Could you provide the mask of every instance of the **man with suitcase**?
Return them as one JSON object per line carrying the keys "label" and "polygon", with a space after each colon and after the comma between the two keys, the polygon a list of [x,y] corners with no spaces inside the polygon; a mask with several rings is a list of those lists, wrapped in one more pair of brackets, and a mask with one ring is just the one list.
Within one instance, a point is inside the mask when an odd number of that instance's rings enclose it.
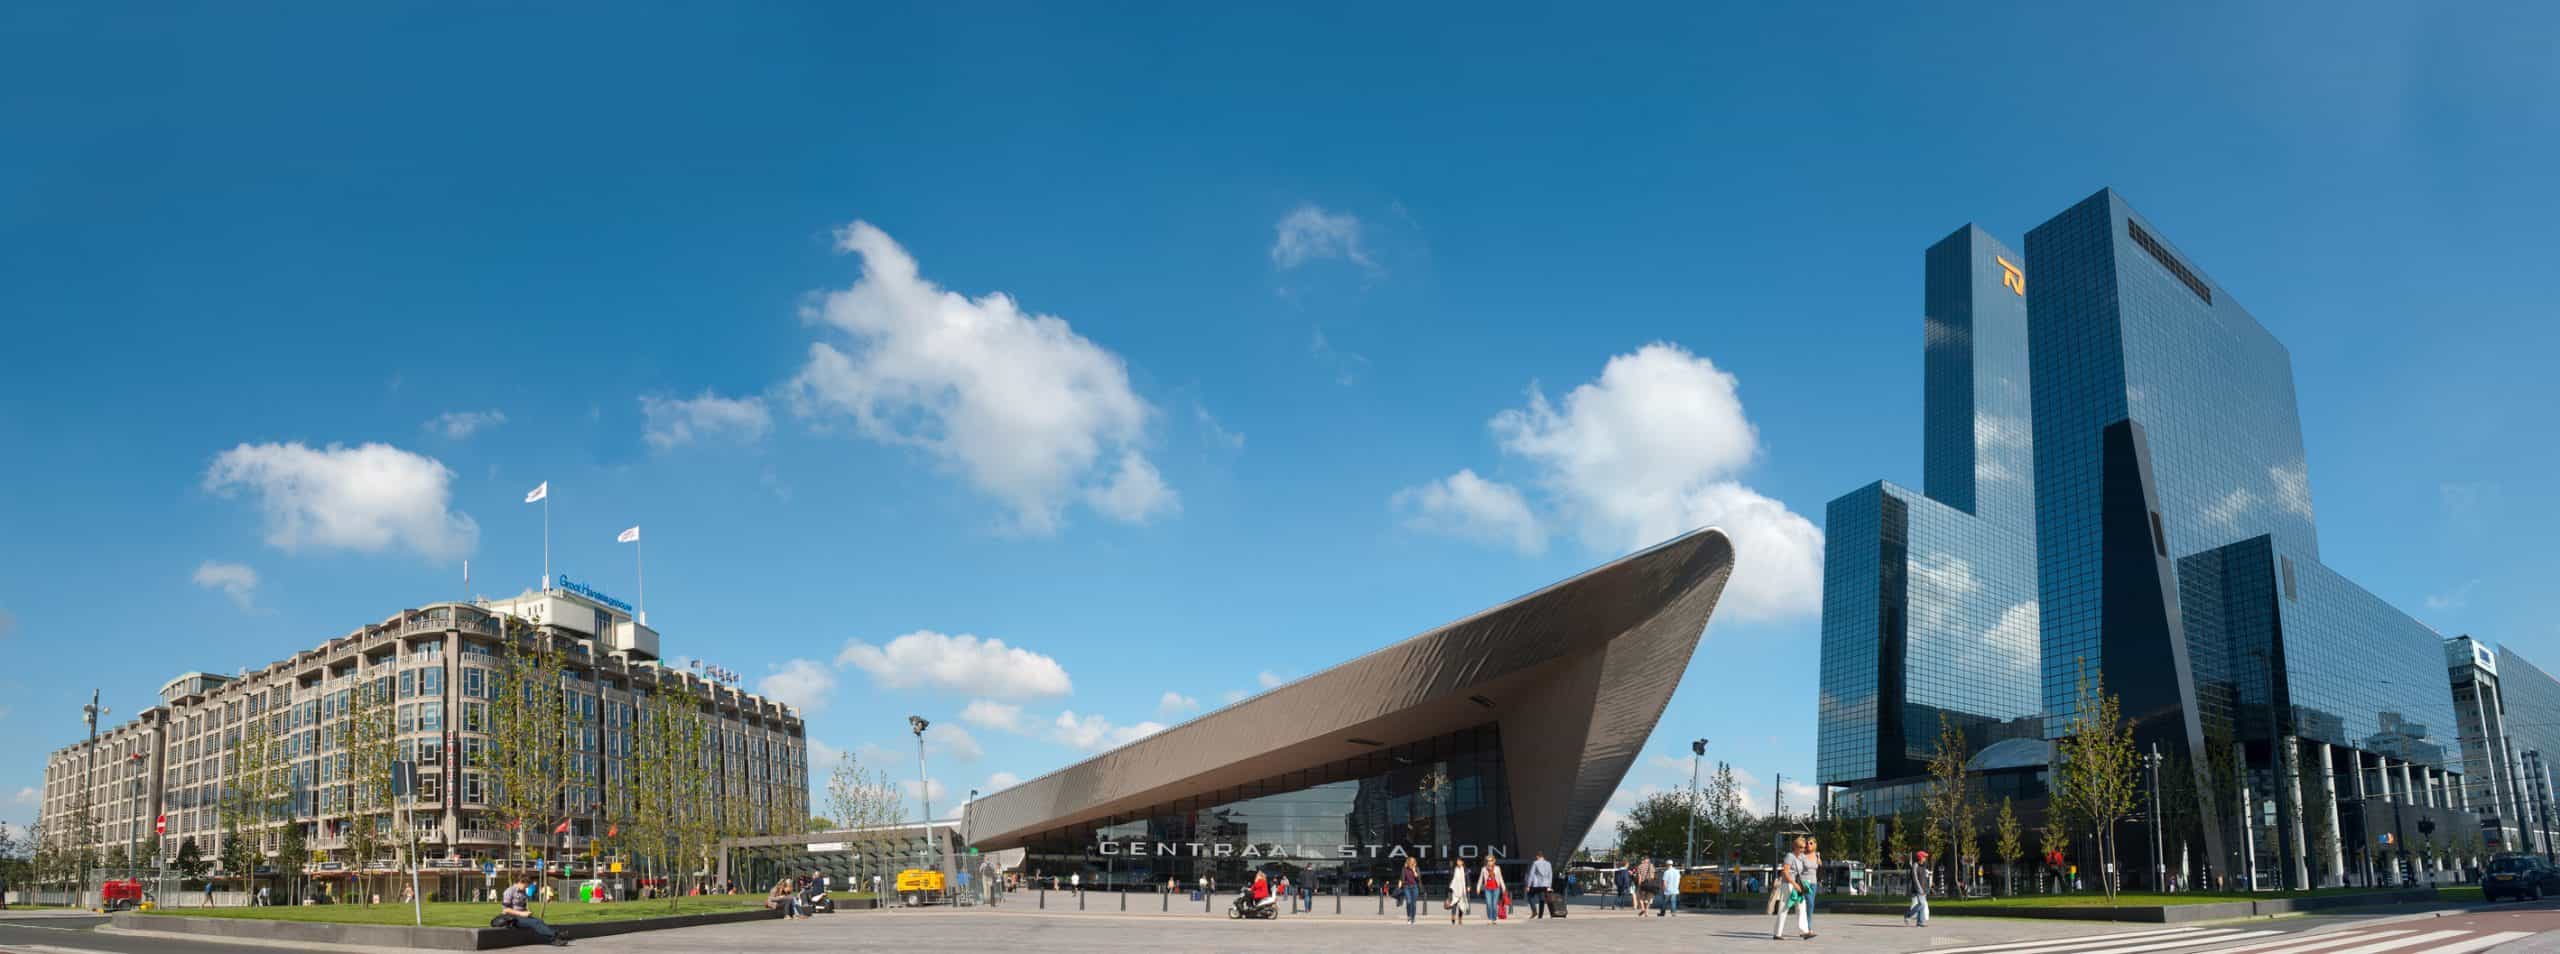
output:
{"label": "man with suitcase", "polygon": [[1548,902],[1552,892],[1553,872],[1551,864],[1542,852],[1535,854],[1526,876],[1526,891],[1532,912],[1531,919],[1540,919],[1546,916],[1548,909]]}

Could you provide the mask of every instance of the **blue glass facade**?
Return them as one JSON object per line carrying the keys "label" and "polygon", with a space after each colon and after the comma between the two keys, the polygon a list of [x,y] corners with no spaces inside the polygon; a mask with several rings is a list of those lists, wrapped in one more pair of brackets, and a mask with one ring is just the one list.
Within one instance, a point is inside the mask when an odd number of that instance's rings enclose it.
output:
{"label": "blue glass facade", "polygon": [[1917,775],[1933,752],[1941,715],[1966,730],[1973,748],[2037,730],[2039,621],[2034,571],[2033,462],[2023,259],[1979,229],[1969,225],[1931,247],[1924,256],[1924,494],[1881,481],[1834,500],[1828,507],[1817,779],[1828,786]]}

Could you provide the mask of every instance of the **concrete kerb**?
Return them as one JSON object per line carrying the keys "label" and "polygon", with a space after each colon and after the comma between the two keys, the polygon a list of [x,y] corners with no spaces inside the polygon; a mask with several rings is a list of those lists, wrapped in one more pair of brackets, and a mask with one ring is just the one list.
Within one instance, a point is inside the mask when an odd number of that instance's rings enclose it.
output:
{"label": "concrete kerb", "polygon": [[[119,912],[109,920],[116,933],[280,943],[297,947],[327,946],[331,949],[382,950],[444,950],[465,951],[498,949],[535,943],[531,934],[511,929],[352,924],[236,918],[211,918]],[[751,910],[561,925],[557,929],[561,937],[572,941],[646,931],[778,919],[781,911]]]}

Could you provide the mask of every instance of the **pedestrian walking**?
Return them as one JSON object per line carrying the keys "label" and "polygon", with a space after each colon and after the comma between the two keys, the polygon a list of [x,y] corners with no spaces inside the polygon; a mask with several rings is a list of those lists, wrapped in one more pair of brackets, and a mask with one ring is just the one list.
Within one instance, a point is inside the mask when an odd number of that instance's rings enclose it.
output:
{"label": "pedestrian walking", "polygon": [[1653,892],[1659,891],[1660,885],[1654,879],[1657,873],[1650,857],[1640,859],[1633,872],[1634,884],[1633,898],[1635,915],[1641,916],[1646,912],[1653,897]]}
{"label": "pedestrian walking", "polygon": [[1450,898],[1445,904],[1450,913],[1451,923],[1462,925],[1466,915],[1470,886],[1466,863],[1463,859],[1453,860],[1453,866],[1449,884]]}
{"label": "pedestrian walking", "polygon": [[1404,862],[1398,886],[1399,895],[1403,900],[1409,924],[1416,922],[1416,915],[1421,884],[1421,880],[1417,864],[1413,858],[1407,857]]}
{"label": "pedestrian walking", "polygon": [[1497,925],[1502,918],[1503,910],[1502,904],[1505,887],[1499,866],[1494,858],[1488,857],[1481,865],[1478,885],[1484,898],[1486,920],[1488,924]]}
{"label": "pedestrian walking", "polygon": [[1663,889],[1655,905],[1657,918],[1675,914],[1679,903],[1681,869],[1674,862],[1666,861],[1660,876],[1663,883]]}
{"label": "pedestrian walking", "polygon": [[1633,877],[1630,867],[1622,865],[1612,870],[1613,888],[1611,898],[1611,909],[1623,909],[1630,905],[1633,886]]}
{"label": "pedestrian walking", "polygon": [[1902,920],[1923,928],[1927,925],[1929,914],[1928,898],[1931,891],[1933,877],[1928,864],[1929,854],[1925,850],[1913,853],[1912,879],[1913,883],[1911,901]]}
{"label": "pedestrian walking", "polygon": [[1527,896],[1532,906],[1532,919],[1541,919],[1546,916],[1549,893],[1553,890],[1553,870],[1544,853],[1535,853],[1526,875]]}
{"label": "pedestrian walking", "polygon": [[1821,889],[1819,883],[1822,861],[1818,837],[1808,836],[1804,839],[1807,873],[1801,885],[1804,896],[1804,908],[1805,922],[1810,929],[1815,907],[1815,901]]}
{"label": "pedestrian walking", "polygon": [[1782,859],[1779,870],[1779,877],[1784,893],[1773,927],[1773,938],[1783,939],[1786,914],[1791,910],[1798,914],[1800,937],[1810,940],[1815,936],[1805,911],[1803,882],[1810,878],[1804,873],[1809,870],[1804,863],[1805,839],[1799,838],[1793,842],[1794,849]]}

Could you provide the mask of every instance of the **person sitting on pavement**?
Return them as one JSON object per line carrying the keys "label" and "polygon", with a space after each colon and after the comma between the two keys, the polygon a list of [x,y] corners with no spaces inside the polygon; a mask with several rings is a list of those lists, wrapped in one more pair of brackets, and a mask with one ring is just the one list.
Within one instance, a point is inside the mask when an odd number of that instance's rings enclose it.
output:
{"label": "person sitting on pavement", "polygon": [[519,874],[501,897],[502,913],[492,921],[491,927],[510,927],[528,932],[551,946],[566,946],[566,941],[560,938],[555,930],[542,920],[532,915],[529,909],[527,879]]}

